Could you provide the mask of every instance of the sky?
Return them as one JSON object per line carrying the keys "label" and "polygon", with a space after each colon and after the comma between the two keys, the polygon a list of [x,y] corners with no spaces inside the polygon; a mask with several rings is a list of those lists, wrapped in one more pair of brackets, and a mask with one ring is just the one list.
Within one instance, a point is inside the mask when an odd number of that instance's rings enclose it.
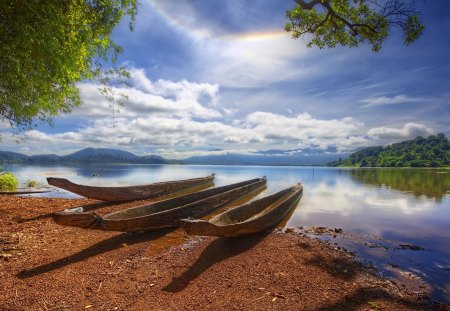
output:
{"label": "sky", "polygon": [[127,67],[131,75],[130,87],[117,87],[114,92],[128,95],[126,100],[116,96],[116,101],[123,104],[113,107],[103,98],[94,82],[86,81],[79,84],[84,104],[70,114],[55,118],[53,126],[43,124],[18,136],[4,123],[0,122],[0,149],[30,154],[68,154],[86,147],[118,148],[140,155],[156,154],[169,158],[179,159],[197,155],[233,153],[251,154],[274,149],[280,155],[310,150],[347,153],[369,146],[382,145],[443,132],[450,138],[450,6],[447,1],[417,1],[426,29],[418,40],[406,48],[399,31],[394,30],[379,53],[374,53],[367,44],[354,48],[319,49],[306,47],[307,39],[293,39],[284,30],[286,10],[294,7],[294,0],[141,0],[133,33],[128,28],[128,20],[124,20],[115,30],[111,38],[125,49],[117,62]]}

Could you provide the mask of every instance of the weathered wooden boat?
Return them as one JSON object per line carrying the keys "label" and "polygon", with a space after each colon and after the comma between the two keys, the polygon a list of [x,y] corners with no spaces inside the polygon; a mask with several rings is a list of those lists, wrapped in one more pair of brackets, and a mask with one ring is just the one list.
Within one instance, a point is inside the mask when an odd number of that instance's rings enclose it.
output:
{"label": "weathered wooden boat", "polygon": [[56,223],[62,225],[92,229],[128,232],[153,230],[171,227],[178,227],[181,219],[191,217],[200,218],[230,203],[256,194],[266,187],[266,178],[264,177],[201,191],[191,194],[145,205],[126,209],[103,216],[100,216],[93,213],[81,212],[77,208],[64,210],[53,214],[53,218]]}
{"label": "weathered wooden boat", "polygon": [[59,178],[51,177],[47,178],[48,184],[61,188],[82,196],[92,199],[114,202],[138,200],[159,198],[170,195],[173,196],[194,192],[213,186],[214,174],[205,177],[176,181],[163,182],[145,185],[122,187],[103,187],[83,185],[77,184],[63,178]]}
{"label": "weathered wooden boat", "polygon": [[303,193],[303,188],[300,183],[294,186],[283,190],[279,192],[247,204],[230,209],[214,217],[208,221],[196,219],[185,219],[181,220],[181,226],[187,234],[192,235],[227,237],[236,237],[256,233],[275,226],[283,220],[298,203]]}

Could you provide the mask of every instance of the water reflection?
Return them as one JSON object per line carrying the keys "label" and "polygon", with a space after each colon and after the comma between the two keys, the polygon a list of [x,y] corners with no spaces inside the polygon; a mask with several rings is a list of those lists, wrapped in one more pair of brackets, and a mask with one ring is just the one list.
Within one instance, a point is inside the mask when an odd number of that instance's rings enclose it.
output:
{"label": "water reflection", "polygon": [[379,187],[388,187],[397,190],[411,193],[418,197],[424,195],[428,198],[433,199],[439,202],[442,200],[443,196],[450,192],[450,173],[446,170],[410,169],[359,169],[357,170],[350,170],[349,173],[352,179],[367,185],[373,185]]}

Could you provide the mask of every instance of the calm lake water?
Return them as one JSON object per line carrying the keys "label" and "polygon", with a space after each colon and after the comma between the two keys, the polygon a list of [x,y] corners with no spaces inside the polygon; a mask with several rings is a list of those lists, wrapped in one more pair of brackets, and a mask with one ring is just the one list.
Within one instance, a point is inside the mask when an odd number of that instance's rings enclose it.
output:
{"label": "calm lake water", "polygon": [[[268,179],[268,187],[259,197],[276,192],[300,181],[304,186],[304,194],[297,208],[287,223],[286,227],[313,226],[322,226],[343,229],[344,233],[335,238],[327,236],[321,238],[345,247],[376,267],[386,276],[400,278],[401,282],[416,281],[428,283],[433,297],[450,303],[450,170],[440,169],[349,169],[306,167],[213,166],[143,165],[119,165],[97,164],[84,166],[33,166],[11,165],[4,166],[4,170],[14,172],[23,184],[30,179],[46,184],[45,178],[49,176],[63,177],[79,183],[94,185],[132,185],[204,176],[211,173],[216,173],[215,185],[218,186],[266,175]],[[63,191],[54,191],[44,196],[79,197]],[[403,244],[416,245],[424,248],[424,250],[402,249]]]}

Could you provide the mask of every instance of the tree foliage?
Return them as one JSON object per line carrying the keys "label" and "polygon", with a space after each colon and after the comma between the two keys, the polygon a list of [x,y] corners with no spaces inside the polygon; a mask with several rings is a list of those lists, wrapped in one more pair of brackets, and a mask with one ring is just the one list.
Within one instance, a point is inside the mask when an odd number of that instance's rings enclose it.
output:
{"label": "tree foliage", "polygon": [[[131,16],[130,27],[131,29],[137,8],[137,0],[73,0],[69,1],[53,0],[48,1],[28,0],[0,0],[0,116],[9,121],[13,127],[28,128],[41,121],[49,121],[52,117],[62,113],[67,113],[80,104],[80,95],[76,83],[83,80],[99,79],[103,82],[110,82],[108,76],[111,69],[104,69],[109,63],[114,64],[121,49],[110,38],[111,31],[125,15]],[[123,73],[123,68],[115,68],[114,73]]]}
{"label": "tree foliage", "polygon": [[312,0],[308,2],[303,0],[295,0],[297,6],[286,14],[288,21],[285,28],[295,39],[308,34],[312,35],[307,47],[315,46],[332,48],[338,45],[354,47],[361,43],[368,42],[376,52],[380,50],[384,41],[388,37],[390,29],[397,28],[403,32],[404,43],[408,45],[417,39],[422,33],[424,27],[419,18],[419,14],[415,7],[415,0]]}
{"label": "tree foliage", "polygon": [[343,161],[330,163],[333,166],[347,166],[370,167],[443,167],[450,166],[450,143],[443,133],[436,135],[432,135],[427,138],[422,137],[418,137],[413,140],[406,141],[382,147],[382,146],[365,148],[350,155],[348,159]]}

